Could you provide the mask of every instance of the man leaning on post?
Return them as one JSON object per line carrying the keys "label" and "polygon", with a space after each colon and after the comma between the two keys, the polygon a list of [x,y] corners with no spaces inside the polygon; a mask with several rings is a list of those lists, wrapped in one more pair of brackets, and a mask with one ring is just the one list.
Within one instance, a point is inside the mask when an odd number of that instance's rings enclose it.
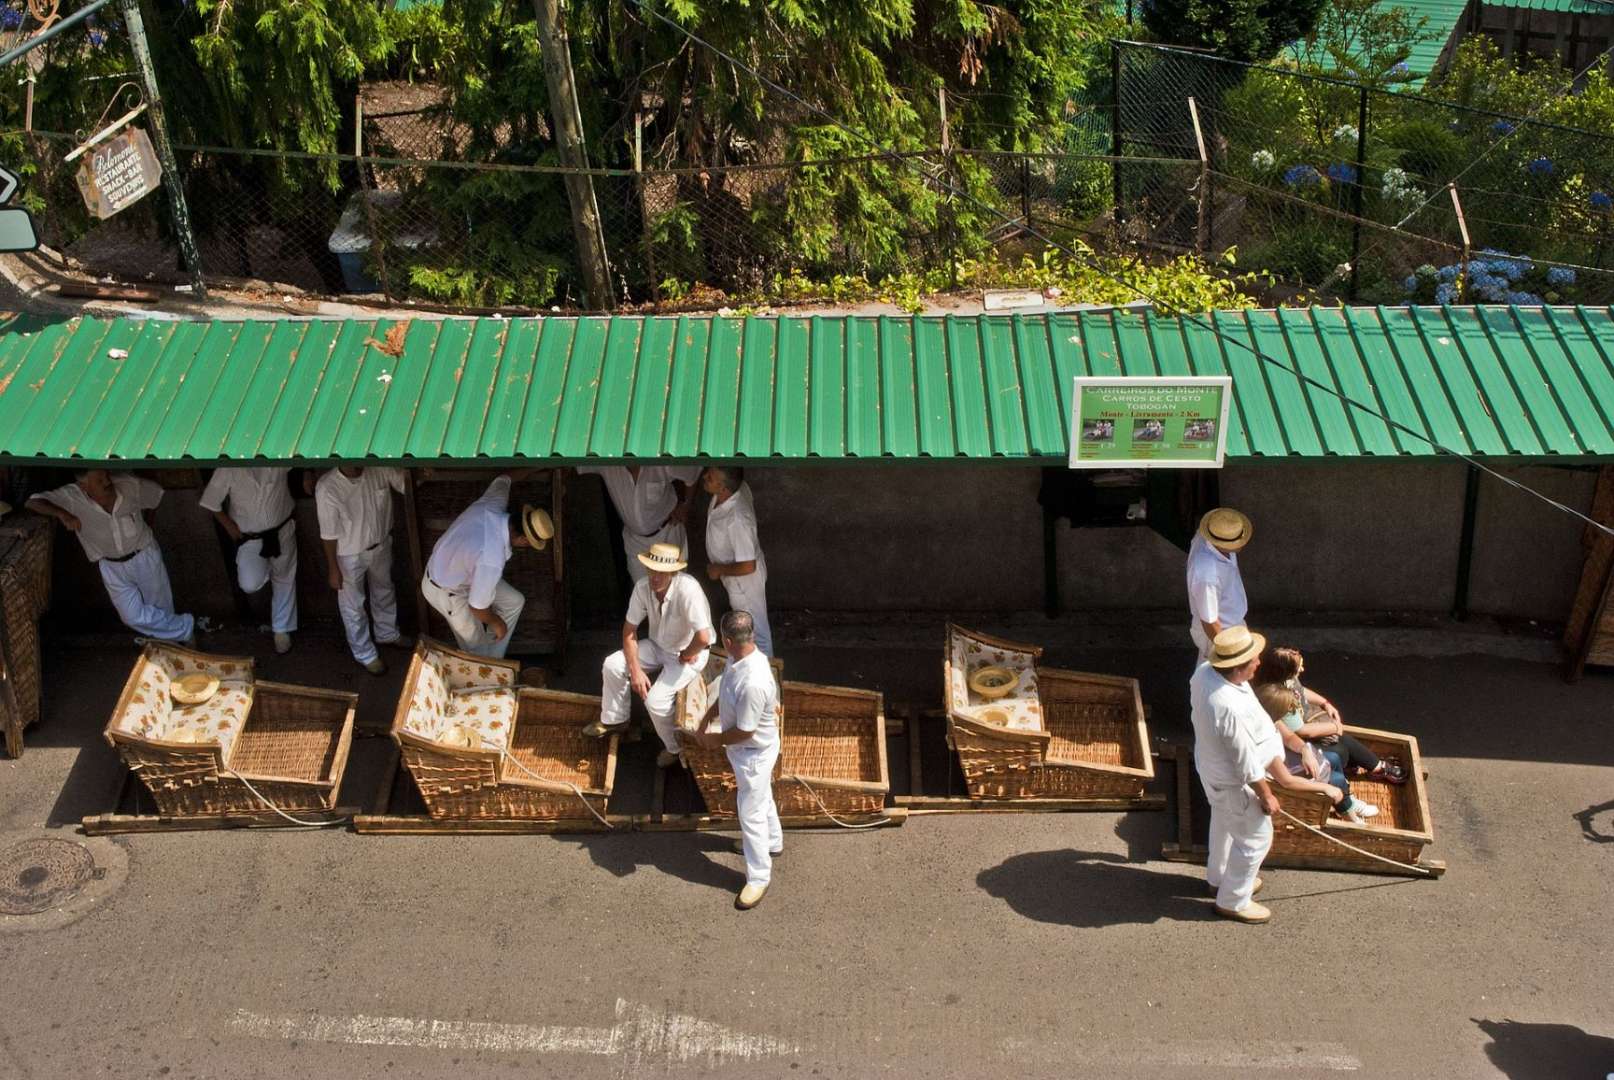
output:
{"label": "man leaning on post", "polygon": [[1284,764],[1284,748],[1276,726],[1259,703],[1250,685],[1267,641],[1243,625],[1221,631],[1211,644],[1209,659],[1199,665],[1190,682],[1191,717],[1195,738],[1195,765],[1212,811],[1205,880],[1216,893],[1215,914],[1243,923],[1266,923],[1272,912],[1252,899],[1263,885],[1257,873],[1272,844],[1272,817],[1280,808],[1271,786],[1326,794],[1335,804],[1345,796],[1331,785],[1292,776]]}

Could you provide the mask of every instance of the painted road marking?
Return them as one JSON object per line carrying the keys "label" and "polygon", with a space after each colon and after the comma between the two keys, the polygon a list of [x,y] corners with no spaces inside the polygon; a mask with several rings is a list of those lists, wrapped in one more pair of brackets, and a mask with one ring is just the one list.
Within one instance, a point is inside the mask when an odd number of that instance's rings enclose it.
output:
{"label": "painted road marking", "polygon": [[697,1062],[709,1066],[799,1054],[801,1048],[781,1038],[739,1032],[696,1017],[617,1000],[615,1011],[616,1022],[609,1028],[422,1019],[405,1017],[311,1015],[299,1017],[275,1017],[239,1009],[229,1024],[236,1033],[256,1038],[511,1053],[565,1053],[623,1057],[633,1064]]}

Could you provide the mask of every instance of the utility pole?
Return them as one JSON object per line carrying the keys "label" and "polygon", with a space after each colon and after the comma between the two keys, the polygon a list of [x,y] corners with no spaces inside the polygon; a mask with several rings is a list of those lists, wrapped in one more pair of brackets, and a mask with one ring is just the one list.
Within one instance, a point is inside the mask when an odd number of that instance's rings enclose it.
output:
{"label": "utility pole", "polygon": [[198,299],[205,298],[206,294],[199,254],[192,227],[182,180],[168,135],[166,120],[138,0],[121,0],[121,5],[136,65],[150,116],[152,141],[163,171],[163,180],[169,196],[175,230],[181,254],[191,278],[193,294]]}
{"label": "utility pole", "polygon": [[590,308],[607,311],[614,305],[600,215],[588,165],[580,110],[560,0],[533,0],[557,146],[561,163],[568,169],[565,178],[579,263]]}

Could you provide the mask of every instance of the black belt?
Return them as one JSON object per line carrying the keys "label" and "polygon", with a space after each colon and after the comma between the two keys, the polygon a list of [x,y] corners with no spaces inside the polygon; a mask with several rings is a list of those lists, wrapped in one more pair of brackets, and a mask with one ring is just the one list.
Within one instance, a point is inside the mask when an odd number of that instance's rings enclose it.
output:
{"label": "black belt", "polygon": [[97,561],[116,563],[125,563],[144,551],[146,548],[141,548],[121,556],[111,557],[105,557]]}
{"label": "black belt", "polygon": [[281,553],[279,538],[279,534],[282,528],[294,518],[295,512],[270,529],[251,533],[243,533],[237,547],[255,539],[261,540],[260,555],[266,559],[278,558]]}

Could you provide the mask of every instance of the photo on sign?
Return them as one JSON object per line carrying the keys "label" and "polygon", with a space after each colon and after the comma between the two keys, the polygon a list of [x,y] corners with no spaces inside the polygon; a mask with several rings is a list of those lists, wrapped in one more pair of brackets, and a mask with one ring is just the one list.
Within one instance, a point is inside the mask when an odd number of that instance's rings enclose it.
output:
{"label": "photo on sign", "polygon": [[1194,420],[1185,424],[1183,438],[1184,442],[1205,442],[1214,440],[1216,436],[1217,425],[1215,420]]}
{"label": "photo on sign", "polygon": [[1131,435],[1133,443],[1144,442],[1157,442],[1163,440],[1165,432],[1163,423],[1157,419],[1146,419],[1135,422]]}
{"label": "photo on sign", "polygon": [[1114,422],[1107,420],[1095,420],[1084,422],[1082,430],[1082,441],[1087,442],[1103,442],[1112,441],[1114,437]]}

